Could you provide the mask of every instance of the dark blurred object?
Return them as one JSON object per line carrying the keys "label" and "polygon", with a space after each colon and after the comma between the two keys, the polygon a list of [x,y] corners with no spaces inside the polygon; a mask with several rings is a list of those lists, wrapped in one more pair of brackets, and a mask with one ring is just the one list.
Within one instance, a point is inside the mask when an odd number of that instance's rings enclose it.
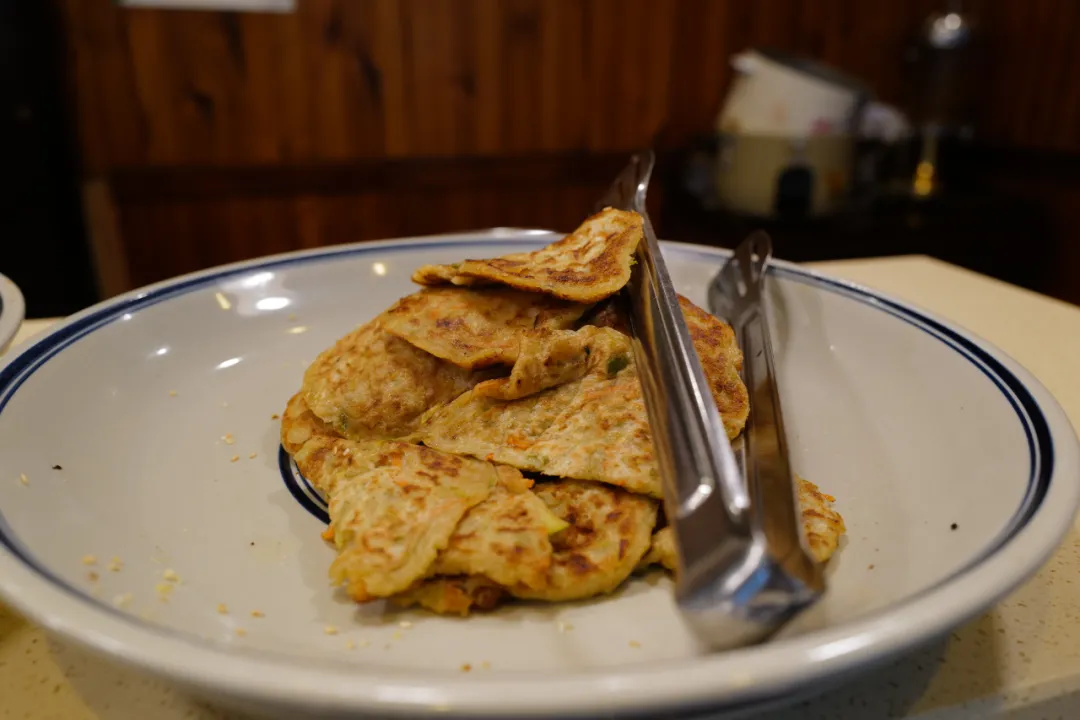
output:
{"label": "dark blurred object", "polygon": [[[918,254],[924,254],[1040,292],[1053,292],[1055,230],[1050,212],[1035,200],[1005,190],[985,180],[996,174],[995,167],[1015,160],[998,157],[1002,152],[955,139],[945,139],[940,146],[941,168],[948,170],[942,178],[949,191],[929,198],[915,198],[907,194],[880,194],[864,197],[845,212],[819,219],[754,218],[728,213],[707,202],[711,194],[702,167],[708,167],[711,141],[705,138],[698,149],[666,164],[670,171],[665,178],[665,203],[660,232],[667,239],[727,247],[733,247],[755,229],[764,229],[772,235],[776,257],[797,262]],[[1022,253],[1016,241],[1022,240]]]}
{"label": "dark blurred object", "polygon": [[74,132],[65,100],[64,55],[61,43],[62,35],[53,3],[1,0],[0,5],[0,152],[6,160],[0,183],[0,270],[20,286],[27,300],[27,317],[65,316],[96,301],[94,276],[82,224],[74,148]]}
{"label": "dark blurred object", "polygon": [[907,54],[907,109],[920,140],[919,160],[911,177],[910,191],[916,197],[927,197],[940,191],[939,147],[942,142],[971,139],[973,132],[978,97],[980,61],[980,39],[972,16],[963,12],[962,2],[951,0],[944,12],[933,13],[925,20]]}

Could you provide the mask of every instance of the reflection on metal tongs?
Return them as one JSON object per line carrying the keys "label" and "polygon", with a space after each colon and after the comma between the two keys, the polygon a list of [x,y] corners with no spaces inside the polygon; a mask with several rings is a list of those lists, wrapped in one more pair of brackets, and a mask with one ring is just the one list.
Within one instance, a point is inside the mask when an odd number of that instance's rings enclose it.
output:
{"label": "reflection on metal tongs", "polygon": [[635,353],[664,489],[666,516],[674,531],[680,559],[676,595],[680,610],[702,640],[717,648],[735,647],[763,639],[798,611],[813,602],[825,588],[821,568],[804,549],[777,392],[764,303],[765,268],[771,254],[771,243],[765,233],[754,233],[737,251],[709,286],[709,310],[732,324],[744,353],[744,375],[752,409],[744,433],[744,456],[741,464],[726,435],[690,336],[644,203],[654,162],[651,151],[635,155],[597,206],[637,211],[644,219],[644,241],[638,248],[632,276],[624,292],[633,330]]}

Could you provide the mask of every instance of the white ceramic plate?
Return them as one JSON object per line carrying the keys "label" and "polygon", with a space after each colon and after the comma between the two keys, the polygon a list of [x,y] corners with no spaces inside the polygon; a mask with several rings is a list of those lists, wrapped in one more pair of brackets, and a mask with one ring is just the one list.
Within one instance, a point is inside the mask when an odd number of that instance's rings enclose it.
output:
{"label": "white ceramic plate", "polygon": [[4,275],[0,274],[0,354],[6,349],[18,331],[24,319],[25,313],[25,307],[23,295],[16,284]]}
{"label": "white ceramic plate", "polygon": [[[521,605],[463,620],[355,606],[326,586],[332,552],[320,539],[318,508],[279,453],[276,414],[299,385],[302,371],[320,350],[412,289],[408,275],[417,264],[497,255],[549,242],[544,234],[504,231],[345,247],[269,258],[192,275],[132,293],[82,312],[12,358],[0,373],[0,590],[10,602],[62,636],[236,706],[288,716],[295,712],[490,715],[552,715],[741,708],[810,691],[934,637],[981,611],[1029,576],[1050,554],[1073,519],[1079,488],[1076,436],[1051,396],[1013,361],[962,331],[891,299],[787,265],[775,267],[773,328],[784,408],[797,471],[833,493],[849,533],[830,570],[830,588],[824,601],[765,646],[720,654],[704,652],[679,621],[665,577],[635,580],[614,597],[573,605]],[[698,302],[724,254],[694,246],[668,245],[665,252],[678,289]],[[162,603],[159,587],[168,568],[182,580]]]}

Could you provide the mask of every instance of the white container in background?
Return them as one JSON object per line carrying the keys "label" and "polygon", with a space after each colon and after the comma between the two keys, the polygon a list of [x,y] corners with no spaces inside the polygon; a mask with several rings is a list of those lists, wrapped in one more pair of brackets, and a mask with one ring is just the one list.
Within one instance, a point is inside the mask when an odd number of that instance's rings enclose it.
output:
{"label": "white container in background", "polygon": [[749,50],[732,57],[732,64],[737,72],[718,120],[717,129],[719,133],[807,137],[821,135],[845,134],[851,131],[857,113],[868,95],[866,89],[857,81],[818,63],[765,50]]}

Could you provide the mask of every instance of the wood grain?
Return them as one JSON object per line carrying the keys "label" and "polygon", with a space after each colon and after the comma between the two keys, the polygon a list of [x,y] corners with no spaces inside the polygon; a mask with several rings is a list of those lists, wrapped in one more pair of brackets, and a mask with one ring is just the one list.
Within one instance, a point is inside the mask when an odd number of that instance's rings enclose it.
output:
{"label": "wood grain", "polygon": [[[673,147],[710,128],[728,81],[730,54],[750,46],[767,45],[816,57],[866,79],[884,100],[897,101],[903,94],[903,45],[923,17],[940,3],[930,0],[871,3],[854,0],[484,0],[300,0],[293,15],[127,10],[107,0],[63,0],[84,152],[90,166],[263,163],[364,158],[378,156],[480,155],[576,150],[624,150],[659,141]],[[1073,42],[1080,32],[1080,4],[1069,0],[981,0],[975,6],[990,45],[991,62],[980,90],[984,139],[1027,147],[1080,150],[1080,59]]]}
{"label": "wood grain", "polygon": [[[110,0],[53,0],[62,11],[85,182],[106,184],[113,197],[132,285],[220,262],[325,243],[507,223],[571,227],[606,183],[610,159],[647,145],[676,150],[711,129],[731,75],[730,56],[746,47],[765,45],[818,58],[865,79],[885,101],[899,102],[905,94],[904,46],[914,29],[943,0],[539,0],[298,0],[295,14],[126,10]],[[981,141],[1014,148],[1080,152],[1080,3],[1073,0],[971,0],[991,51],[978,91]],[[1058,192],[1046,196],[1067,204],[1074,195]]]}

